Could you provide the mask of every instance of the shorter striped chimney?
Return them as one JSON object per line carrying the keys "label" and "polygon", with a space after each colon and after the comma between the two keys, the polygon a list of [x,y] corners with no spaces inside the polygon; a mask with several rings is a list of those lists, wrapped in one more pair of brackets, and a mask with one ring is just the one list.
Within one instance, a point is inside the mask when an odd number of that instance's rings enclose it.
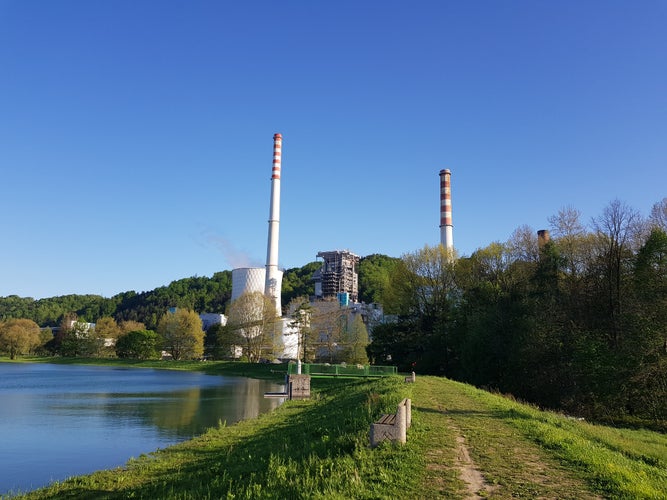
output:
{"label": "shorter striped chimney", "polygon": [[451,171],[448,169],[444,169],[439,172],[440,180],[440,234],[441,244],[450,252],[454,250],[453,241],[453,229],[452,214],[451,191]]}

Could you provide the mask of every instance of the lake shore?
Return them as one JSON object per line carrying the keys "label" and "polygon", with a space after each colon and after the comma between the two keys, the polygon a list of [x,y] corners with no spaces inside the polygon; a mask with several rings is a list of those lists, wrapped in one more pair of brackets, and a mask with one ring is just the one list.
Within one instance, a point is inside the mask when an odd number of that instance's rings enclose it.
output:
{"label": "lake shore", "polygon": [[103,366],[88,364],[28,363],[0,362],[0,434],[3,438],[0,459],[0,496],[17,491],[26,491],[46,486],[53,481],[124,465],[129,459],[191,439],[224,422],[229,425],[271,410],[280,405],[282,400],[264,398],[265,392],[282,390],[283,382],[228,375],[212,375],[199,371],[160,370],[125,366]]}
{"label": "lake shore", "polygon": [[[418,376],[415,384],[406,384],[401,376],[375,380],[314,380],[311,400],[289,401],[270,413],[229,427],[222,425],[190,441],[131,460],[124,467],[73,478],[23,496],[29,499],[90,498],[278,498],[464,498],[483,497],[504,498],[662,498],[667,488],[667,435],[643,430],[626,430],[588,424],[441,378]],[[368,439],[369,425],[383,413],[393,413],[400,399],[412,398],[413,418],[406,445],[385,444],[371,450]],[[275,377],[271,365],[250,367],[213,365],[206,370],[231,372],[237,370]]]}

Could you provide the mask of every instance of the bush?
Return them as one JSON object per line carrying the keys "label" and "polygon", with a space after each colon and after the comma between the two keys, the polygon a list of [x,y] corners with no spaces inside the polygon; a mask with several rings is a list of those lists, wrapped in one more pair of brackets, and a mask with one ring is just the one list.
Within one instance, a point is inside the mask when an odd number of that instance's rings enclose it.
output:
{"label": "bush", "polygon": [[118,338],[116,344],[116,353],[119,358],[144,359],[155,359],[159,357],[160,353],[158,346],[160,342],[159,336],[156,332],[149,330],[132,331]]}

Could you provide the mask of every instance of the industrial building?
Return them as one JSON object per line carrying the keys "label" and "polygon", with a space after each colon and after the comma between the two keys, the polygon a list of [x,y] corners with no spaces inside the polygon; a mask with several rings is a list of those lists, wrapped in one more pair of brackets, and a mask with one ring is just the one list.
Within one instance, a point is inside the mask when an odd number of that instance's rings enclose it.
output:
{"label": "industrial building", "polygon": [[[315,285],[315,296],[319,299],[325,299],[336,298],[344,301],[344,305],[351,302],[355,304],[358,300],[358,273],[357,269],[360,260],[359,256],[346,250],[336,250],[332,251],[319,252],[316,258],[323,258],[322,268],[314,273],[313,278]],[[342,296],[339,294],[348,294]]]}

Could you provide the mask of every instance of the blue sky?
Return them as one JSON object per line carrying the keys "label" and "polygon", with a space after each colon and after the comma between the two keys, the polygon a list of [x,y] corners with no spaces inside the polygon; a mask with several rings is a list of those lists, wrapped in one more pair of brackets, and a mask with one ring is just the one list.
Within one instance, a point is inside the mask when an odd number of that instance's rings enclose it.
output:
{"label": "blue sky", "polygon": [[360,255],[381,253],[396,257],[439,242],[439,169],[452,170],[454,244],[463,256],[494,241],[504,241],[521,225],[548,229],[547,218],[568,204],[580,210],[587,222],[616,197],[647,216],[652,205],[667,195],[667,1],[591,1],[249,1],[245,2],[140,0],[88,1],[0,0],[0,294],[40,298],[72,293],[110,296],[127,290],[146,291],[181,278],[265,263],[273,133],[283,134],[280,265],[286,268],[303,266],[323,250],[348,249]]}

